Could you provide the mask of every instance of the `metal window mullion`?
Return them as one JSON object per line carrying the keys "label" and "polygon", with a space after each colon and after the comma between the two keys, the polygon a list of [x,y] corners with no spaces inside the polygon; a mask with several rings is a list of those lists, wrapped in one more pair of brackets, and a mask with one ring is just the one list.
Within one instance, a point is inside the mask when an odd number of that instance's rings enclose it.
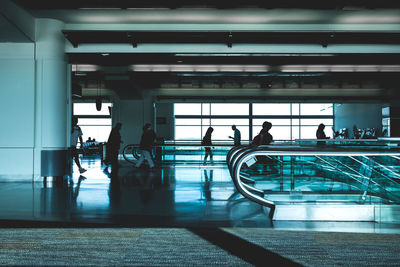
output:
{"label": "metal window mullion", "polygon": [[253,103],[249,103],[249,117],[248,115],[249,123],[249,142],[253,141],[252,140],[253,132]]}
{"label": "metal window mullion", "polygon": [[290,140],[293,140],[292,131],[293,123],[293,121],[292,114],[293,116],[292,111],[292,107],[293,103],[290,103]]}

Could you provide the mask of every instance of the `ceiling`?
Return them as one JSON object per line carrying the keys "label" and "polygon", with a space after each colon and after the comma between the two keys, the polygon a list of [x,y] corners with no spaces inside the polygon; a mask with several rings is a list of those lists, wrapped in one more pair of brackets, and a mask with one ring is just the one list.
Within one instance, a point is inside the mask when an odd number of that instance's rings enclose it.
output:
{"label": "ceiling", "polygon": [[0,13],[0,42],[31,42],[31,39],[27,36],[22,33],[13,23]]}
{"label": "ceiling", "polygon": [[[349,0],[334,1],[288,0],[275,1],[243,0],[229,2],[205,0],[169,1],[153,0],[141,1],[115,0],[111,1],[91,0],[48,1],[44,0],[13,0],[36,18],[52,18],[66,22],[66,28],[62,33],[72,48],[68,53],[69,62],[74,65],[74,82],[79,83],[88,90],[98,90],[99,80],[105,90],[112,90],[122,98],[140,98],[144,90],[151,88],[166,89],[158,94],[170,97],[178,94],[200,97],[218,95],[224,90],[224,94],[239,95],[263,94],[276,97],[299,97],[303,95],[309,97],[329,97],[329,91],[320,90],[329,85],[338,92],[338,96],[349,96],[347,89],[352,90],[351,97],[361,96],[361,89],[364,95],[374,83],[375,89],[380,88],[380,97],[391,98],[394,86],[399,83],[400,53],[366,53],[360,54],[349,51],[342,53],[298,53],[295,47],[291,53],[227,53],[224,49],[219,52],[183,53],[159,52],[135,52],[135,48],[152,44],[168,46],[222,44],[228,48],[239,44],[298,45],[317,45],[324,48],[334,45],[366,45],[395,46],[400,45],[400,1],[371,1]],[[105,52],[78,50],[82,47],[129,45],[133,52]],[[377,96],[375,91],[366,97],[371,99]],[[272,93],[265,90],[275,88],[279,91]],[[294,66],[292,71],[283,71],[289,66]],[[251,87],[260,88],[264,91],[253,91]],[[341,30],[330,30],[336,24]],[[314,88],[308,94],[305,88]],[[302,26],[312,30],[299,30]]]}

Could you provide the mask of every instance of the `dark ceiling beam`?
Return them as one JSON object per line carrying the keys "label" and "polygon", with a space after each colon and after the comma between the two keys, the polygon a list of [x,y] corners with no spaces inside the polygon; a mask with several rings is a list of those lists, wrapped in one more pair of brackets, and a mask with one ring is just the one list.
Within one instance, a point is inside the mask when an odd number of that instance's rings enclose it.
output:
{"label": "dark ceiling beam", "polygon": [[81,44],[131,44],[135,47],[139,44],[153,43],[162,44],[178,43],[185,44],[192,44],[196,43],[203,44],[222,43],[226,44],[230,47],[235,44],[318,44],[326,47],[331,44],[400,44],[400,32],[335,32],[295,31],[291,32],[287,31],[233,31],[229,32],[223,31],[128,31],[95,31],[63,30],[64,37],[75,46]]}
{"label": "dark ceiling beam", "polygon": [[397,65],[400,61],[400,54],[332,54],[328,55],[288,54],[250,54],[246,55],[240,54],[220,54],[191,56],[183,54],[176,55],[167,53],[110,53],[105,54],[97,53],[69,53],[68,56],[70,64],[91,64],[105,66],[126,66],[134,64],[190,64],[188,65],[215,64],[265,65],[274,66],[296,64],[315,64],[332,65],[336,64],[351,65]]}

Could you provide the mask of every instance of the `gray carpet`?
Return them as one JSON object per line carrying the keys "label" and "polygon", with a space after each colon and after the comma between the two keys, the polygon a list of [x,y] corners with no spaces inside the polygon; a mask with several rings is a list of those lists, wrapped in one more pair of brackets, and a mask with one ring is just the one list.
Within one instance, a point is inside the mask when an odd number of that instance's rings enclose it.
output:
{"label": "gray carpet", "polygon": [[[11,229],[0,229],[0,265],[74,265],[119,266],[123,265],[150,266],[189,266],[193,265],[230,266],[248,266],[255,263],[242,255],[249,248],[258,248],[257,253],[263,253],[262,261],[268,261],[256,265],[268,266],[276,259],[309,266],[400,266],[400,234],[376,234],[338,233],[303,231],[282,231],[270,229],[248,228],[238,228],[208,229],[206,234],[201,234],[206,230],[201,228],[194,231],[182,228],[140,228],[136,229],[118,228],[47,228],[31,229],[19,228]],[[240,250],[232,250],[232,246],[242,246]],[[251,256],[258,257],[256,253]]]}

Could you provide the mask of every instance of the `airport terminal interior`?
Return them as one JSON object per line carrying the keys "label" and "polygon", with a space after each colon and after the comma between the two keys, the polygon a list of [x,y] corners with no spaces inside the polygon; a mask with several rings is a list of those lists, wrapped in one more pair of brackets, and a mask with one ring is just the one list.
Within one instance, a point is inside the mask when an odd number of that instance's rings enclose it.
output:
{"label": "airport terminal interior", "polygon": [[258,266],[276,265],[301,266],[399,266],[400,259],[400,4],[389,1],[275,1],[179,1],[78,0],[62,1],[1,0],[0,7],[0,255],[0,265],[185,266],[189,265]]}

